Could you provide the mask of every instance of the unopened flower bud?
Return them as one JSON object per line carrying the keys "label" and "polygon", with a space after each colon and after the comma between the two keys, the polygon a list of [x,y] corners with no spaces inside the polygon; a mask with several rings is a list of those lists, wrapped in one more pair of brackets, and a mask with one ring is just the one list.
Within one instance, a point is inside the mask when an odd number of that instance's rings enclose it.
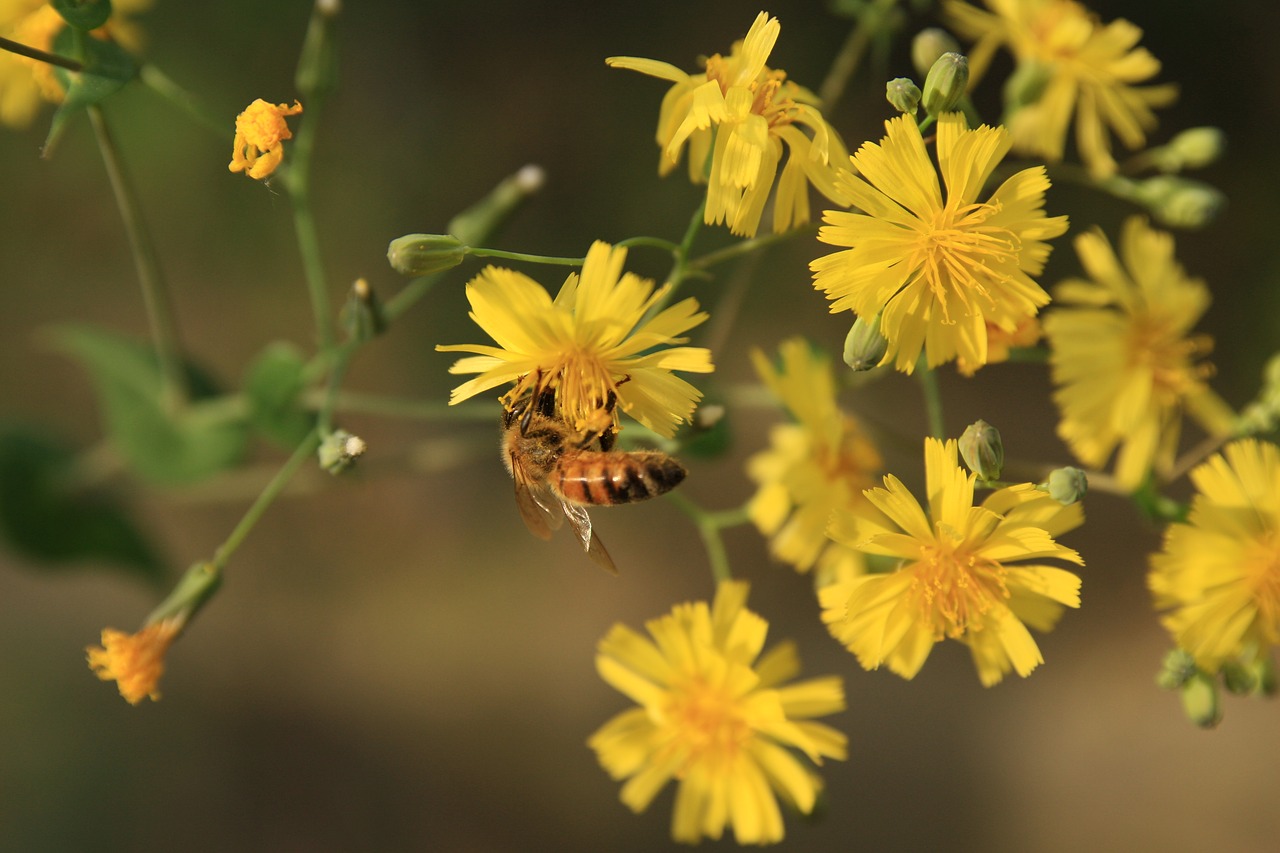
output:
{"label": "unopened flower bud", "polygon": [[1215,728],[1221,720],[1222,714],[1220,698],[1216,683],[1208,676],[1203,673],[1198,673],[1182,684],[1181,697],[1184,713],[1196,725],[1202,728]]}
{"label": "unopened flower bud", "polygon": [[1019,64],[1012,74],[1007,79],[1003,88],[1003,96],[1006,119],[1018,110],[1039,100],[1052,76],[1052,71],[1049,67],[1033,62],[1027,62]]}
{"label": "unopened flower bud", "polygon": [[1254,669],[1236,661],[1227,661],[1222,667],[1223,683],[1226,690],[1234,695],[1247,696],[1255,692],[1259,685],[1258,674]]}
{"label": "unopened flower bud", "polygon": [[1151,157],[1157,168],[1164,172],[1176,172],[1208,166],[1220,158],[1226,146],[1226,136],[1220,128],[1205,126],[1188,129],[1177,134],[1165,145],[1150,151]]}
{"label": "unopened flower bud", "polygon": [[387,256],[392,268],[403,275],[416,277],[449,269],[460,264],[470,250],[458,238],[451,235],[410,234],[395,239],[389,244]]}
{"label": "unopened flower bud", "polygon": [[860,316],[855,321],[846,338],[843,353],[843,360],[853,371],[860,372],[872,369],[882,361],[887,350],[888,343],[880,331],[880,316],[878,315],[869,321]]}
{"label": "unopened flower bud", "polygon": [[914,115],[918,108],[921,97],[921,91],[910,78],[896,78],[886,83],[886,97],[889,103],[899,112]]}
{"label": "unopened flower bud", "polygon": [[1212,221],[1226,204],[1226,198],[1220,191],[1204,183],[1176,176],[1160,175],[1138,182],[1135,186],[1135,198],[1147,208],[1156,220],[1168,226],[1184,228],[1199,228]]}
{"label": "unopened flower bud", "polygon": [[1083,470],[1073,467],[1064,467],[1051,471],[1045,483],[1038,487],[1041,491],[1045,491],[1053,498],[1063,505],[1069,505],[1077,502],[1086,494],[1088,487],[1087,476]]}
{"label": "unopened flower bud", "polygon": [[386,321],[380,300],[364,278],[356,280],[348,294],[348,298],[340,313],[340,320],[350,339],[363,342],[383,332],[386,326]]}
{"label": "unopened flower bud", "polygon": [[513,212],[524,199],[540,190],[545,181],[545,172],[540,166],[527,165],[501,182],[486,196],[475,204],[453,218],[447,225],[446,231],[469,245],[482,245],[495,228]]}
{"label": "unopened flower bud", "polygon": [[968,467],[981,480],[990,481],[999,479],[1003,468],[1004,456],[1002,440],[998,430],[983,420],[978,420],[965,429],[958,442],[960,454]]}
{"label": "unopened flower bud", "polygon": [[321,468],[335,475],[347,469],[365,452],[367,446],[364,440],[344,430],[339,429],[328,434],[322,441],[317,453]]}
{"label": "unopened flower bud", "polygon": [[337,82],[337,70],[336,19],[340,11],[340,4],[331,0],[317,0],[307,30],[295,75],[295,83],[299,91],[308,100],[321,97],[334,89]]}
{"label": "unopened flower bud", "polygon": [[969,77],[968,60],[964,55],[954,52],[949,52],[941,55],[929,70],[923,89],[922,104],[929,116],[936,116],[954,109],[966,92]]}
{"label": "unopened flower bud", "polygon": [[1176,648],[1167,653],[1163,661],[1161,670],[1156,677],[1157,685],[1163,689],[1170,690],[1180,689],[1187,681],[1196,674],[1197,670],[1194,660],[1190,654],[1180,648]]}
{"label": "unopened flower bud", "polygon": [[936,27],[930,27],[920,31],[912,40],[911,53],[913,66],[919,75],[926,76],[935,63],[943,54],[951,52],[960,53],[960,47],[955,38],[946,30]]}

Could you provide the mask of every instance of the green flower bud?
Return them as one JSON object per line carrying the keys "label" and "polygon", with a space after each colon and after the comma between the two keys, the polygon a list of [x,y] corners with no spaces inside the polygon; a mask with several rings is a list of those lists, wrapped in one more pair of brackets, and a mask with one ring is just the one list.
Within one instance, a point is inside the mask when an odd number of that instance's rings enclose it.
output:
{"label": "green flower bud", "polygon": [[1224,664],[1222,669],[1223,683],[1226,690],[1234,695],[1247,696],[1255,692],[1259,686],[1258,673],[1251,668],[1237,661],[1231,661]]}
{"label": "green flower bud", "polygon": [[1180,689],[1187,681],[1197,673],[1197,668],[1191,655],[1180,648],[1176,648],[1167,653],[1163,661],[1161,670],[1156,677],[1157,685],[1163,689],[1170,690]]}
{"label": "green flower bud", "polygon": [[1198,673],[1182,685],[1181,696],[1184,713],[1196,725],[1202,728],[1215,728],[1221,720],[1222,714],[1219,691],[1213,679],[1202,673]]}
{"label": "green flower bud", "polygon": [[946,30],[936,27],[929,27],[919,32],[912,41],[911,52],[913,67],[919,75],[926,76],[939,58],[946,53],[960,53],[960,47],[955,38]]}
{"label": "green flower bud", "polygon": [[380,300],[364,278],[356,280],[349,292],[347,300],[340,312],[340,322],[351,340],[363,342],[382,333],[386,327],[386,320]]}
{"label": "green flower bud", "polygon": [[900,112],[913,116],[918,108],[921,96],[920,90],[910,78],[896,78],[886,83],[886,97],[889,103]]}
{"label": "green flower bud", "polygon": [[1220,158],[1226,146],[1226,136],[1220,128],[1204,126],[1185,130],[1175,136],[1166,144],[1149,152],[1152,159],[1157,168],[1164,172],[1176,172],[1208,166]]}
{"label": "green flower bud", "polygon": [[880,315],[868,321],[860,316],[856,319],[848,334],[844,345],[843,360],[852,370],[859,372],[870,370],[881,362],[887,350],[887,341],[880,332]]}
{"label": "green flower bud", "polygon": [[511,214],[524,199],[540,190],[545,180],[545,172],[540,166],[527,165],[501,182],[484,198],[452,219],[446,227],[447,232],[469,245],[482,245],[495,228]]}
{"label": "green flower bud", "polygon": [[337,70],[336,20],[342,5],[336,0],[316,0],[305,37],[295,75],[295,85],[308,101],[326,95],[337,86]]}
{"label": "green flower bud", "polygon": [[1156,220],[1171,227],[1190,228],[1199,228],[1211,222],[1226,204],[1226,198],[1219,190],[1201,182],[1175,176],[1161,175],[1138,182],[1134,187],[1134,197],[1149,210]]}
{"label": "green flower bud", "polygon": [[1052,76],[1052,69],[1034,62],[1020,63],[1007,80],[1003,88],[1003,96],[1006,119],[1021,108],[1035,103],[1039,100]]}
{"label": "green flower bud", "polygon": [[929,116],[936,116],[954,109],[964,95],[967,87],[969,74],[967,57],[954,51],[942,54],[929,70],[923,89],[922,104]]}
{"label": "green flower bud", "polygon": [[392,268],[403,275],[416,277],[449,269],[460,264],[470,249],[457,238],[451,235],[410,234],[394,239],[389,245],[387,256]]}
{"label": "green flower bud", "polygon": [[998,430],[983,420],[978,420],[965,429],[958,442],[960,454],[968,467],[980,480],[989,481],[999,479],[1002,471],[1004,456],[1002,441]]}
{"label": "green flower bud", "polygon": [[1053,498],[1063,505],[1068,505],[1078,502],[1087,492],[1088,486],[1086,473],[1082,470],[1074,467],[1064,467],[1051,471],[1045,483],[1038,485],[1039,490],[1046,492]]}
{"label": "green flower bud", "polygon": [[321,443],[317,451],[320,467],[332,474],[339,474],[352,465],[367,449],[366,443],[360,438],[344,430],[339,429],[328,434]]}

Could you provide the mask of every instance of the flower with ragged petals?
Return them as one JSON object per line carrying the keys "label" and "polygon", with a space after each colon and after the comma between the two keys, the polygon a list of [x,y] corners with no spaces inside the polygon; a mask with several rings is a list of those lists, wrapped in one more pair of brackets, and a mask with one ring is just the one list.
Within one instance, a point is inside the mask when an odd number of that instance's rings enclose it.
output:
{"label": "flower with ragged petals", "polygon": [[1054,538],[1080,525],[1084,516],[1079,504],[1064,506],[1029,483],[1002,488],[974,507],[975,474],[967,474],[958,464],[957,441],[925,441],[926,509],[894,475],[884,477],[884,487],[867,490],[868,503],[849,512],[835,512],[829,532],[834,539],[864,552],[900,560],[898,568],[890,573],[865,575],[823,588],[819,594],[828,628],[869,670],[884,665],[907,680],[917,675],[935,644],[948,637],[968,645],[983,686],[995,685],[1011,670],[1025,678],[1044,660],[1028,628],[1050,631],[1066,607],[1079,607],[1080,578],[1070,571],[1040,562],[1049,558],[1083,565],[1078,553],[1057,543]]}
{"label": "flower with ragged petals", "polygon": [[1141,216],[1132,216],[1123,225],[1118,255],[1099,229],[1076,237],[1075,246],[1088,278],[1066,280],[1055,289],[1056,305],[1042,323],[1051,348],[1050,362],[1055,401],[1062,415],[1057,431],[1083,464],[1102,467],[1118,447],[1114,476],[1124,489],[1136,490],[1152,470],[1162,475],[1170,471],[1176,454],[1184,411],[1215,435],[1228,435],[1234,427],[1234,413],[1206,384],[1211,368],[1198,360],[1213,347],[1209,336],[1190,334],[1211,301],[1203,280],[1189,278],[1175,257],[1172,235],[1151,228]]}
{"label": "flower with ragged petals", "polygon": [[87,659],[90,667],[101,680],[117,682],[120,695],[135,706],[145,698],[160,699],[158,683],[164,671],[166,653],[173,640],[180,634],[186,618],[170,618],[151,623],[136,633],[129,634],[109,628],[103,630],[101,636],[102,645],[86,647]]}
{"label": "flower with ragged petals", "polygon": [[231,172],[242,172],[253,179],[262,180],[273,174],[283,160],[283,142],[293,137],[285,118],[301,113],[304,107],[297,101],[291,106],[284,104],[275,105],[261,99],[257,99],[236,117],[233,145],[233,159],[228,167]]}
{"label": "flower with ragged petals", "polygon": [[1139,149],[1157,122],[1152,108],[1167,106],[1177,98],[1177,87],[1171,84],[1139,86],[1160,72],[1160,62],[1144,48],[1137,47],[1143,30],[1121,18],[1104,25],[1093,12],[1074,0],[984,0],[991,13],[957,0],[947,0],[944,6],[948,19],[961,36],[977,40],[970,57],[973,80],[979,79],[996,49],[1003,45],[1013,54],[1020,73],[1028,79],[1027,87],[1040,90],[1027,105],[1015,106],[1007,119],[1015,152],[1062,161],[1070,124],[1075,118],[1076,144],[1084,164],[1096,178],[1113,174],[1117,167],[1111,152],[1111,136],[1113,132],[1128,149]]}
{"label": "flower with ragged petals", "polygon": [[[786,159],[774,198],[773,231],[779,233],[809,221],[808,184],[840,205],[846,203],[834,179],[847,162],[847,153],[840,138],[822,116],[815,96],[766,64],[781,30],[778,20],[761,11],[743,40],[734,44],[728,57],[716,54],[706,60],[705,73],[689,74],[666,62],[635,57],[609,57],[608,66],[631,69],[673,83],[662,102],[656,139],[662,150],[658,172],[664,176],[676,167],[687,143],[689,151],[688,168],[692,182],[709,184],[704,219],[707,224],[727,224],[732,234],[754,237],[785,149]],[[710,175],[704,171],[710,155]]]}
{"label": "flower with ragged petals", "polygon": [[[65,94],[65,89],[49,64],[0,49],[0,124],[19,129],[29,127],[43,103],[61,103]],[[43,0],[0,0],[0,36],[47,53],[54,53],[54,40],[66,27],[65,21],[51,5]],[[152,0],[116,0],[112,4],[112,17],[107,24],[91,33],[94,37],[112,40],[132,53],[140,51],[142,40],[140,30],[130,17],[150,7]]]}
{"label": "flower with ragged petals", "polygon": [[1190,477],[1197,490],[1186,523],[1174,523],[1166,530],[1161,552],[1152,556],[1148,581],[1157,609],[1167,611],[1161,620],[1180,648],[1192,656],[1200,670],[1215,674],[1228,662],[1248,666],[1268,660],[1280,640],[1280,447],[1248,438],[1227,445],[1222,452],[1191,471]]}
{"label": "flower with ragged petals", "polygon": [[704,602],[677,605],[670,614],[646,623],[651,639],[619,624],[598,644],[597,669],[603,679],[639,705],[617,715],[587,741],[614,780],[626,779],[620,799],[635,812],[643,811],[670,780],[678,782],[671,828],[676,841],[695,844],[703,837],[719,839],[728,825],[741,845],[779,842],[785,835],[778,798],[806,815],[812,811],[823,782],[811,767],[826,758],[845,759],[846,736],[812,719],[845,709],[842,682],[834,676],[789,683],[800,671],[794,645],[784,642],[761,655],[769,623],[744,607],[748,589],[744,582],[721,582],[711,607]]}
{"label": "flower with ragged petals", "polygon": [[804,339],[794,338],[782,342],[776,366],[759,349],[751,353],[758,375],[795,421],[771,428],[769,447],[746,460],[747,475],[759,488],[748,504],[748,515],[759,530],[769,538],[770,554],[804,573],[817,566],[819,587],[832,579],[860,574],[862,565],[861,554],[831,540],[826,534],[829,517],[836,508],[849,509],[863,501],[862,491],[872,485],[872,478],[881,466],[880,456],[857,420],[841,411],[836,402],[836,388],[831,359],[816,353]]}
{"label": "flower with ragged petals", "polygon": [[961,113],[942,114],[937,125],[937,169],[932,165],[916,121],[905,115],[886,121],[887,136],[878,144],[866,142],[851,159],[860,177],[845,171],[839,182],[860,212],[826,211],[818,240],[846,249],[811,261],[815,285],[832,301],[831,312],[851,310],[868,322],[881,314],[881,331],[889,345],[883,361],[911,373],[923,349],[929,367],[957,359],[974,368],[990,361],[987,326],[994,325],[1010,335],[1049,302],[1049,296],[1031,277],[1040,274],[1052,248],[1045,241],[1066,232],[1066,216],[1046,217],[1042,201],[1050,183],[1042,166],[1025,169],[1007,178],[985,201],[978,200],[986,182],[1009,148],[1008,133],[1001,127],[968,129]]}
{"label": "flower with ragged petals", "polygon": [[452,374],[480,374],[454,389],[450,399],[451,405],[509,382],[516,384],[508,393],[508,401],[554,388],[558,415],[576,430],[586,431],[615,400],[617,407],[662,436],[672,436],[678,424],[690,418],[701,393],[671,371],[712,372],[710,351],[702,347],[676,346],[687,342],[680,335],[708,319],[691,297],[648,316],[664,300],[670,286],[655,289],[651,281],[623,271],[627,249],[596,241],[588,251],[580,275],[570,274],[554,300],[541,285],[521,273],[489,265],[466,286],[472,319],[499,345],[438,345],[437,351],[478,353],[461,359],[449,369]]}

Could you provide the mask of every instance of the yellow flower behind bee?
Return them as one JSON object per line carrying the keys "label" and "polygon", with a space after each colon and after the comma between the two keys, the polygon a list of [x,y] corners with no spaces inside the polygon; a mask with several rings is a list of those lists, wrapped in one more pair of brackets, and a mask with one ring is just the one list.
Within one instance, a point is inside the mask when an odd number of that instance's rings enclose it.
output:
{"label": "yellow flower behind bee", "polygon": [[1197,361],[1213,347],[1209,336],[1190,334],[1211,301],[1204,281],[1188,277],[1176,258],[1171,235],[1151,228],[1141,216],[1132,216],[1122,226],[1119,256],[1099,229],[1076,237],[1075,246],[1088,278],[1066,280],[1055,289],[1056,306],[1042,323],[1051,348],[1050,363],[1055,401],[1062,415],[1057,431],[1083,464],[1100,468],[1118,447],[1114,476],[1123,489],[1136,490],[1152,470],[1162,475],[1172,469],[1184,410],[1215,435],[1228,435],[1234,427],[1235,413],[1206,385],[1210,367]]}
{"label": "yellow flower behind bee", "polygon": [[1011,670],[1025,678],[1044,660],[1028,628],[1050,631],[1066,607],[1079,607],[1080,577],[1064,569],[1035,562],[1048,558],[1084,564],[1078,553],[1057,543],[1053,538],[1080,525],[1084,515],[1079,503],[1065,506],[1029,483],[1003,488],[991,494],[979,507],[973,505],[976,476],[959,468],[957,442],[928,438],[925,443],[927,510],[892,474],[884,477],[884,487],[867,490],[868,503],[833,515],[829,535],[853,548],[902,561],[895,571],[885,574],[868,574],[825,587],[819,594],[828,628],[869,670],[884,665],[907,680],[917,675],[935,644],[948,637],[968,645],[983,686],[995,685]]}
{"label": "yellow flower behind bee", "polygon": [[776,367],[758,350],[752,352],[752,360],[761,379],[794,418],[796,422],[777,425],[770,430],[770,447],[751,456],[746,463],[748,476],[759,488],[748,504],[750,519],[769,540],[772,555],[804,572],[817,567],[816,585],[860,573],[862,565],[861,554],[826,537],[828,517],[837,508],[849,509],[863,500],[862,491],[872,485],[872,476],[882,467],[879,455],[857,421],[839,409],[831,359],[816,353],[804,339],[794,338],[782,342]]}
{"label": "yellow flower behind bee", "polygon": [[1267,660],[1280,641],[1280,450],[1275,445],[1251,439],[1231,443],[1220,453],[1193,470],[1190,477],[1197,490],[1187,522],[1169,526],[1160,552],[1152,557],[1148,582],[1158,609],[1170,611],[1161,619],[1179,646],[1194,658],[1199,669],[1216,674],[1227,662],[1248,665]]}
{"label": "yellow flower behind bee", "polygon": [[991,361],[987,328],[992,324],[1011,336],[1049,302],[1049,295],[1031,278],[1041,272],[1052,248],[1046,241],[1067,231],[1066,216],[1046,217],[1042,206],[1049,183],[1043,167],[1028,168],[1011,175],[984,201],[978,200],[985,184],[1009,148],[1008,134],[1002,127],[968,129],[961,113],[942,114],[937,125],[937,170],[932,164],[916,121],[905,115],[886,121],[886,136],[879,144],[865,143],[851,159],[860,176],[845,171],[838,181],[860,212],[826,211],[819,241],[847,248],[812,261],[814,284],[832,301],[831,312],[850,310],[869,322],[881,314],[881,332],[889,343],[884,360],[911,374],[923,349],[930,367],[958,359],[971,371]]}
{"label": "yellow flower behind bee", "polygon": [[[673,85],[662,100],[656,140],[662,149],[658,173],[665,176],[676,166],[687,143],[689,177],[696,184],[709,184],[704,219],[707,224],[726,224],[734,235],[755,236],[785,149],[787,154],[775,196],[772,230],[777,234],[809,221],[808,183],[834,202],[846,204],[834,178],[847,162],[847,153],[840,138],[822,116],[815,96],[766,65],[781,30],[778,20],[761,11],[743,40],[734,44],[728,57],[716,54],[706,60],[705,73],[689,74],[666,62],[635,57],[610,56],[605,63],[670,81]],[[704,171],[710,155],[710,175]]]}
{"label": "yellow flower behind bee", "polygon": [[283,142],[292,138],[292,133],[287,124],[286,117],[302,113],[303,107],[297,100],[292,107],[285,104],[274,105],[261,99],[257,99],[236,117],[232,160],[228,167],[231,172],[243,172],[252,179],[262,180],[273,174],[283,160]]}
{"label": "yellow flower behind bee", "polygon": [[101,636],[102,646],[86,647],[88,665],[102,681],[117,681],[120,695],[135,706],[145,698],[160,699],[158,683],[164,671],[166,651],[182,629],[185,619],[171,618],[152,623],[135,634],[129,634],[110,628],[104,629]]}
{"label": "yellow flower behind bee", "polygon": [[554,300],[541,285],[521,273],[489,265],[466,286],[472,320],[500,345],[437,345],[437,351],[479,353],[453,363],[451,374],[481,374],[453,390],[451,405],[508,382],[516,383],[507,396],[511,400],[554,387],[558,415],[578,431],[593,429],[611,401],[643,425],[666,437],[673,435],[678,424],[690,418],[701,392],[671,371],[706,373],[713,370],[709,349],[674,345],[687,341],[679,335],[708,319],[691,297],[648,316],[669,292],[666,286],[656,289],[651,281],[623,271],[627,250],[598,241],[589,248],[580,274],[570,274]]}
{"label": "yellow flower behind bee", "polygon": [[730,825],[739,844],[773,844],[784,837],[779,797],[804,815],[812,811],[823,782],[810,767],[826,758],[845,759],[846,736],[811,719],[840,711],[845,707],[842,681],[833,676],[786,684],[800,672],[794,645],[784,642],[761,655],[769,623],[744,607],[749,587],[740,582],[721,582],[711,607],[704,602],[680,604],[670,614],[646,623],[651,639],[619,624],[600,642],[596,662],[601,678],[640,706],[617,715],[587,741],[612,779],[625,781],[620,799],[635,812],[643,811],[669,781],[678,782],[671,828],[676,842],[696,843],[704,837],[718,839]]}
{"label": "yellow flower behind bee", "polygon": [[1070,124],[1074,113],[1077,147],[1084,164],[1095,177],[1107,177],[1118,169],[1111,152],[1110,134],[1114,132],[1128,149],[1139,149],[1157,122],[1152,108],[1167,106],[1177,98],[1176,85],[1136,86],[1160,72],[1160,62],[1145,49],[1136,47],[1143,31],[1123,18],[1103,25],[1094,13],[1074,0],[984,0],[993,13],[985,12],[959,0],[949,0],[943,5],[948,19],[960,35],[977,40],[971,55],[971,80],[978,80],[1001,44],[1011,50],[1021,73],[1036,80],[1029,86],[1042,89],[1032,102],[1018,107],[1007,118],[1015,152],[1062,161]]}

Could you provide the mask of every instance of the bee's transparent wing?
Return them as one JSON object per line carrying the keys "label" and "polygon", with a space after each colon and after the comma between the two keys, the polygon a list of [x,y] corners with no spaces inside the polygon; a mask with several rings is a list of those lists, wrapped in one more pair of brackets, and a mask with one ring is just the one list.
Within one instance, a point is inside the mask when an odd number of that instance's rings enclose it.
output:
{"label": "bee's transparent wing", "polygon": [[[560,511],[560,501],[545,484],[533,484],[518,473],[514,475],[516,503],[522,518],[530,532],[539,538],[546,540],[551,539],[552,531],[559,528],[562,522],[562,515]],[[513,466],[513,471],[520,472],[518,466]]]}
{"label": "bee's transparent wing", "polygon": [[590,558],[598,565],[613,574],[617,574],[617,568],[599,536],[593,533],[591,520],[585,506],[561,500],[564,515]]}

